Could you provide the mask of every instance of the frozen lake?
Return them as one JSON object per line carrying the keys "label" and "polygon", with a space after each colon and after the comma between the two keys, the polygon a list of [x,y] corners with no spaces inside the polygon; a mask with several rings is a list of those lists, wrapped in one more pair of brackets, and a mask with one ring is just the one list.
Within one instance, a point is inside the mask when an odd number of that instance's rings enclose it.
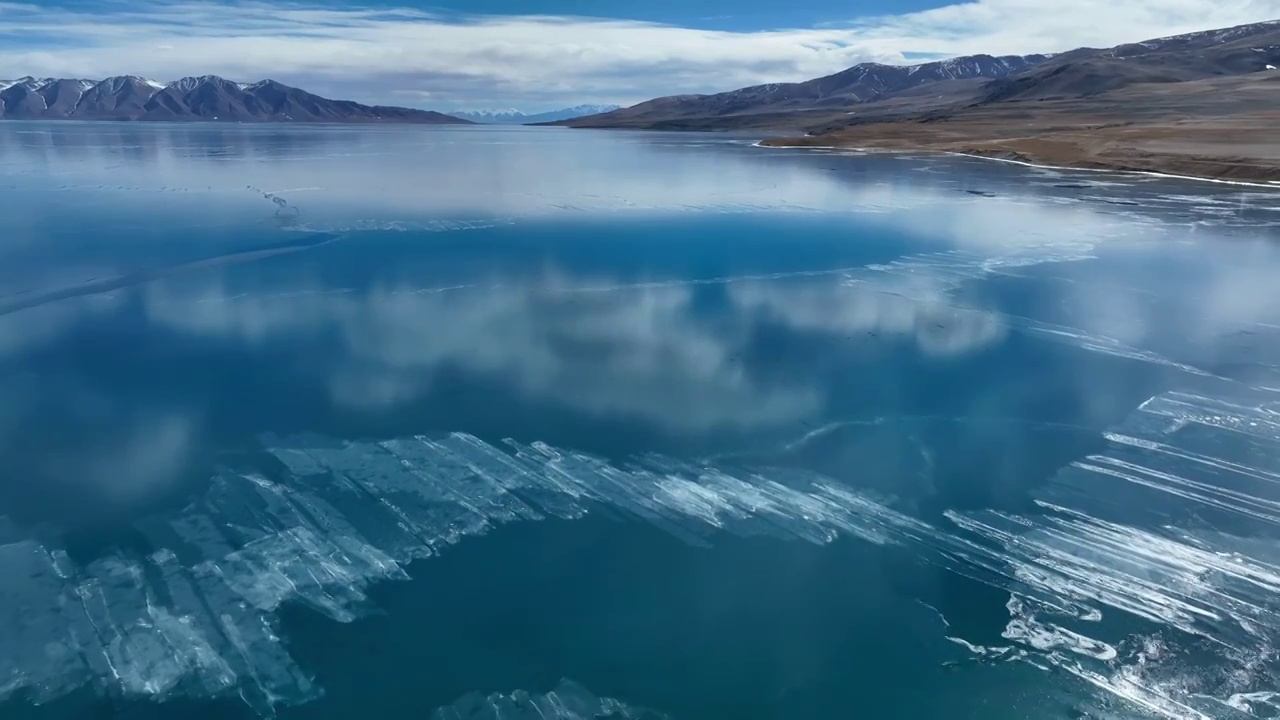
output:
{"label": "frozen lake", "polygon": [[303,127],[26,122],[0,124],[0,635],[0,715],[6,719],[641,718],[778,720],[808,718],[1270,718],[1280,713],[1280,190],[1126,175],[1048,170],[962,158],[765,150],[746,137],[501,128]]}

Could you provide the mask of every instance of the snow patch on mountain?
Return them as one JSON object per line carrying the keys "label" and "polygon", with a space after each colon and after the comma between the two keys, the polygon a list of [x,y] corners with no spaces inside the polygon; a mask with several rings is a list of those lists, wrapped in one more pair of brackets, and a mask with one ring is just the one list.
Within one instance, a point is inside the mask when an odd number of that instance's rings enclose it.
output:
{"label": "snow patch on mountain", "polygon": [[558,121],[604,113],[619,109],[617,105],[584,104],[547,112],[528,114],[516,109],[476,110],[452,113],[454,116],[485,124],[520,124]]}
{"label": "snow patch on mountain", "polygon": [[211,75],[207,75],[196,77],[185,77],[170,83],[166,86],[160,86],[162,89],[166,87],[171,88],[181,93],[186,93],[190,92],[201,85],[219,79]]}

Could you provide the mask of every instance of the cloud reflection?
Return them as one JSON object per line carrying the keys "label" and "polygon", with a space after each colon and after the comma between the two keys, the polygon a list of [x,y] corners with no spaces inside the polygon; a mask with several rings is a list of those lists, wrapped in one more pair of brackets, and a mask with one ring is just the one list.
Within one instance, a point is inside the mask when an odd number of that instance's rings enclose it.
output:
{"label": "cloud reflection", "polygon": [[[1100,241],[1160,236],[1160,229],[1136,222],[1147,207],[1170,206],[1157,198],[1134,195],[1142,204],[1121,208],[1088,198],[1090,191],[1054,187],[1061,177],[974,160],[872,154],[856,158],[745,147],[758,137],[610,134],[542,128],[386,128],[159,125],[151,126],[61,124],[20,132],[0,132],[0,150],[7,162],[0,170],[0,188],[39,202],[88,202],[126,222],[165,214],[187,223],[263,222],[271,215],[261,193],[265,191],[299,209],[299,228],[316,230],[432,228],[442,221],[513,220],[546,217],[606,217],[640,213],[826,211],[848,213],[900,231],[941,238],[988,253],[1071,244],[1084,248]],[[1110,194],[1110,182],[1091,174],[1075,185]],[[978,190],[996,197],[977,197],[962,191]],[[5,226],[25,217],[15,212]]]}
{"label": "cloud reflection", "polygon": [[217,286],[193,294],[159,285],[148,294],[147,310],[150,320],[169,329],[260,345],[279,338],[338,337],[341,349],[327,358],[326,385],[332,401],[350,408],[378,410],[422,399],[449,370],[501,380],[529,398],[562,403],[580,412],[645,420],[672,430],[705,430],[717,427],[747,428],[795,421],[820,411],[825,401],[820,378],[769,377],[757,372],[749,358],[759,348],[758,325],[764,320],[793,334],[844,334],[866,330],[909,338],[925,355],[952,356],[978,350],[1003,338],[1003,327],[993,314],[948,306],[943,285],[906,288],[884,284],[848,286],[840,276],[727,281],[711,295],[722,300],[715,313],[698,310],[698,284],[619,286],[591,278],[553,275],[496,282],[483,287],[437,291],[400,287],[377,288],[369,292],[297,292],[271,295],[232,295]]}
{"label": "cloud reflection", "polygon": [[[859,343],[892,343],[893,361],[915,353],[940,364],[989,351],[1021,327],[995,310],[993,275],[1027,273],[1040,306],[1015,308],[1064,331],[1061,342],[1084,344],[1100,337],[1204,367],[1242,356],[1232,334],[1280,323],[1280,296],[1272,290],[1276,253],[1266,242],[1219,244],[1179,244],[1175,222],[1195,217],[1220,189],[1158,206],[1162,185],[1085,190],[1093,174],[1063,192],[1059,176],[956,160],[834,157],[731,147],[724,139],[673,140],[644,135],[332,130],[83,127],[75,124],[0,135],[11,193],[0,195],[6,236],[0,280],[13,293],[81,287],[95,278],[129,276],[179,248],[198,268],[143,285],[53,303],[0,316],[0,372],[44,372],[50,358],[74,367],[75,384],[58,374],[27,378],[36,392],[4,395],[0,447],[22,448],[36,409],[59,416],[43,393],[67,385],[65,404],[104,402],[111,412],[55,426],[36,474],[147,494],[181,472],[210,430],[201,398],[222,390],[226,378],[200,375],[179,380],[196,400],[155,400],[172,387],[117,388],[120,377],[159,379],[174,371],[160,345],[198,341],[201,359],[227,351],[228,375],[295,378],[308,394],[363,418],[437,401],[452,382],[486,383],[515,400],[599,418],[638,420],[673,434],[768,428],[856,410],[831,404],[831,367],[887,358]],[[275,208],[261,193],[286,198],[316,230],[348,224],[402,229],[454,217],[509,217],[532,229],[544,218],[571,224],[578,218],[665,218],[674,213],[821,211],[835,230],[812,245],[796,237],[796,253],[845,243],[918,254],[875,268],[828,270],[859,252],[835,251],[814,260],[817,274],[729,279],[717,283],[628,285],[608,271],[620,262],[602,249],[590,270],[529,270],[508,257],[465,243],[473,234],[347,233],[344,243],[275,260],[214,268],[202,262],[233,243],[302,236],[267,223]],[[1100,404],[1099,419],[1128,411],[1085,373],[1067,373],[1073,399]],[[119,323],[145,342],[101,364],[83,338],[111,336]],[[973,395],[977,404],[1024,384],[1029,397],[1045,380],[1030,372]],[[1110,254],[1081,273],[1062,264],[1047,280],[1026,265]],[[646,243],[652,238],[600,222],[595,243]],[[1124,209],[1089,200],[1087,193],[1125,193],[1144,202]],[[383,256],[347,275],[343,261],[376,251]],[[820,354],[783,357],[779,336]],[[66,428],[107,427],[90,442]],[[444,291],[422,286],[431,281],[474,286]],[[653,263],[688,273],[689,259]],[[84,233],[86,218],[101,221],[102,233]],[[1255,363],[1265,363],[1265,345],[1254,339]],[[726,256],[728,245],[691,249]],[[25,222],[38,215],[61,232]],[[225,229],[194,232],[203,219]],[[210,372],[207,364],[192,362],[183,371]]]}
{"label": "cloud reflection", "polygon": [[757,283],[731,285],[728,291],[735,304],[746,311],[754,311],[796,330],[817,331],[832,335],[846,335],[851,333],[888,334],[906,337],[924,354],[936,357],[955,356],[978,350],[1003,338],[1008,330],[997,313],[957,307],[949,296],[952,287],[933,278],[910,277],[904,280],[890,277],[875,284],[862,283],[847,285],[794,287]]}
{"label": "cloud reflection", "polygon": [[0,506],[17,509],[28,518],[97,523],[179,491],[186,471],[197,453],[203,429],[193,409],[179,403],[135,402],[110,388],[100,388],[70,373],[60,371],[48,373],[19,373],[0,382],[0,457],[13,481],[0,486]]}

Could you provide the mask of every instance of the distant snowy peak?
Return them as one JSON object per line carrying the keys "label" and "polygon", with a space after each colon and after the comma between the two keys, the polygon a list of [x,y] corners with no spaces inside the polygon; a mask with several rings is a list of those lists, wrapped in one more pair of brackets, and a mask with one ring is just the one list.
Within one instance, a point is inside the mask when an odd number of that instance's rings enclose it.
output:
{"label": "distant snowy peak", "polygon": [[270,80],[250,84],[231,81],[215,75],[193,76],[166,83],[137,76],[123,75],[99,80],[17,78],[10,81],[0,81],[0,119],[161,120],[197,120],[231,122],[296,122],[470,124],[465,120],[421,109],[363,105],[355,102],[331,100]]}
{"label": "distant snowy peak", "polygon": [[[130,75],[108,77],[102,80],[77,79],[71,80],[52,78],[35,78],[28,76],[11,80],[0,80],[0,91],[17,86],[22,86],[33,91],[40,91],[59,83],[70,82],[77,83],[82,92],[97,87],[107,93],[117,93],[128,88],[140,89],[145,88],[152,93],[172,88],[180,93],[188,93],[205,84],[226,84],[230,82],[218,76],[210,75],[195,77],[186,77],[176,81],[166,83],[143,77]],[[231,83],[243,90],[249,90],[263,83]]]}
{"label": "distant snowy peak", "polygon": [[30,76],[26,76],[12,80],[0,80],[0,91],[17,86],[22,86],[30,90],[35,90],[58,81],[52,78],[42,78],[38,79]]}
{"label": "distant snowy peak", "polygon": [[161,86],[161,89],[172,89],[178,92],[183,93],[190,92],[207,80],[209,76],[202,77],[186,77]]}
{"label": "distant snowy peak", "polygon": [[485,124],[520,124],[550,122],[565,120],[599,114],[619,109],[617,105],[584,104],[547,112],[528,114],[515,109],[491,110],[481,110],[453,113],[458,117]]}
{"label": "distant snowy peak", "polygon": [[1170,44],[1206,44],[1210,45],[1228,42],[1234,40],[1280,29],[1280,20],[1272,20],[1227,28],[1169,36],[1148,40],[1138,44],[1155,50]]}
{"label": "distant snowy peak", "polygon": [[233,83],[218,76],[212,75],[205,75],[197,77],[185,77],[176,81],[168,83],[167,85],[158,85],[159,89],[173,89],[180,93],[188,93],[206,84],[219,85],[234,85],[242,89],[246,89],[252,86],[248,84],[238,83]]}
{"label": "distant snowy peak", "polygon": [[206,84],[221,85],[233,85],[243,91],[250,91],[269,82],[264,80],[256,83],[233,83],[215,75],[207,75],[195,77],[186,77],[168,83],[138,76],[126,75],[110,77],[100,80],[79,79],[69,80],[54,78],[35,78],[28,76],[11,80],[0,80],[0,92],[19,85],[33,91],[41,91],[58,83],[67,82],[77,83],[81,91],[87,91],[92,88],[100,86],[103,91],[109,93],[117,93],[131,86],[138,89],[147,88],[149,92],[154,93],[171,88],[181,94],[189,93]]}
{"label": "distant snowy peak", "polygon": [[[1004,77],[1044,61],[1048,55],[1006,56],[975,55],[905,66],[869,62],[855,65],[835,74],[800,83],[777,83],[754,86],[708,96],[693,96],[690,101],[705,107],[702,111],[709,115],[748,112],[771,106],[832,102],[855,103],[867,102],[894,93],[932,83],[953,80],[981,78],[990,80]],[[660,102],[668,102],[674,98],[659,98]]]}
{"label": "distant snowy peak", "polygon": [[[554,112],[559,113],[571,113],[575,116],[580,116],[604,113],[619,109],[620,105],[606,104],[584,104]],[[541,115],[554,114],[552,113],[542,113]]]}
{"label": "distant snowy peak", "polygon": [[522,122],[526,115],[521,111],[514,109],[505,109],[501,110],[475,110],[454,112],[456,116],[471,120],[476,122],[490,124],[515,123]]}
{"label": "distant snowy peak", "polygon": [[1191,51],[1203,51],[1230,45],[1236,41],[1261,35],[1264,39],[1275,35],[1280,29],[1280,20],[1276,20],[1221,29],[1170,36],[1121,45],[1102,51],[1102,57],[1129,58],[1146,54]]}
{"label": "distant snowy peak", "polygon": [[[957,78],[968,77],[984,77],[990,75],[1006,74],[1043,61],[1051,56],[1042,54],[1027,56],[1006,56],[996,57],[984,55],[969,56],[943,60],[938,66],[942,74]],[[927,68],[928,64],[914,66],[918,68]]]}
{"label": "distant snowy peak", "polygon": [[1044,54],[1012,56],[973,55],[911,65],[904,68],[898,67],[877,65],[855,66],[872,68],[898,74],[905,68],[906,76],[924,80],[945,80],[975,78],[993,79],[1003,77],[1044,61],[1052,56]]}
{"label": "distant snowy peak", "polygon": [[128,90],[153,93],[164,86],[158,83],[136,76],[127,75],[106,78],[96,84],[93,89],[102,92],[113,94]]}
{"label": "distant snowy peak", "polygon": [[100,83],[94,79],[70,79],[48,78],[35,78],[28,76],[15,79],[0,79],[0,92],[4,92],[10,88],[20,88],[28,92],[44,92],[55,86],[73,87],[75,91],[83,92]]}

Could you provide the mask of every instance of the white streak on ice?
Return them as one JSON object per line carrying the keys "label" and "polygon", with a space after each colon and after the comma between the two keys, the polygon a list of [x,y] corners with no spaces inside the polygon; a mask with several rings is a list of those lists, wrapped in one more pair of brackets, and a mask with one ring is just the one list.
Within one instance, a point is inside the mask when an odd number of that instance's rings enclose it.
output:
{"label": "white streak on ice", "polygon": [[432,720],[593,720],[600,718],[664,720],[666,716],[646,709],[634,707],[615,699],[597,697],[581,686],[571,681],[563,680],[555,689],[543,695],[535,695],[519,690],[509,693],[495,693],[485,696],[476,693],[462,697],[451,705],[437,709],[432,716]]}
{"label": "white streak on ice", "polygon": [[[1036,652],[1031,656],[1155,716],[1177,720],[1236,717],[1271,717],[1270,703],[1280,676],[1280,485],[1280,424],[1274,422],[1273,393],[1233,387],[1231,399],[1172,392],[1151,399],[1105,436],[1107,450],[1062,468],[1037,501],[1044,514],[1034,517],[1020,517],[989,511],[947,514],[958,529],[979,539],[1004,569],[993,576],[1012,592],[1006,637]],[[1197,660],[1189,664],[1151,638],[1142,641],[1136,655],[1120,652],[1117,644],[1080,633],[1079,621],[1101,621],[1103,609],[1117,610],[1184,633],[1183,638],[1203,638]],[[1095,615],[1051,623],[1030,612],[1029,596],[1092,609]],[[1115,638],[1134,644],[1133,636]]]}
{"label": "white streak on ice", "polygon": [[[288,652],[275,631],[275,610],[286,601],[304,604],[344,623],[368,609],[367,586],[375,581],[406,579],[405,565],[506,523],[579,518],[603,506],[699,545],[718,532],[827,543],[841,536],[908,549],[928,562],[1010,592],[1010,619],[1003,634],[1021,649],[987,648],[952,637],[975,653],[1055,668],[1164,718],[1210,718],[1205,703],[1236,714],[1270,706],[1277,679],[1274,648],[1280,646],[1280,547],[1276,523],[1280,485],[1280,433],[1271,393],[1259,391],[1251,398],[1226,399],[1172,392],[1152,399],[1105,435],[1106,450],[1063,468],[1038,498],[1040,513],[948,512],[949,525],[937,527],[826,477],[795,470],[737,470],[653,456],[622,464],[540,443],[495,446],[469,435],[398,438],[381,442],[267,441],[271,452],[287,469],[288,483],[257,474],[222,473],[207,494],[177,515],[144,521],[138,527],[160,550],[145,558],[122,554],[77,567],[64,554],[28,540],[0,544],[0,574],[23,581],[0,585],[0,626],[7,632],[0,653],[0,698],[21,691],[39,703],[87,684],[106,692],[145,696],[238,694],[260,714],[314,697],[319,690]],[[1147,648],[1136,656],[1124,649],[1131,638],[1102,636],[1111,610],[1208,641],[1208,675],[1228,678],[1211,687],[1163,680],[1165,656]],[[1245,529],[1235,536],[1186,526],[1183,520],[1214,512]]]}
{"label": "white streak on ice", "polygon": [[408,578],[403,566],[503,524],[553,517],[576,518],[604,505],[655,525],[688,542],[702,545],[716,531],[827,543],[844,534],[880,544],[933,532],[924,524],[824,478],[795,472],[737,473],[653,456],[622,467],[592,456],[534,443],[501,449],[468,435],[454,434],[443,438],[409,437],[374,443],[275,443],[271,450],[293,475],[287,486],[260,475],[221,474],[206,495],[177,516],[141,522],[140,530],[162,548],[148,557],[112,556],[85,567],[58,568],[53,554],[30,540],[0,546],[0,573],[29,580],[0,591],[0,624],[30,629],[0,649],[0,686],[4,696],[26,689],[38,700],[55,697],[84,684],[128,696],[164,696],[180,691],[212,696],[237,691],[259,714],[313,697],[318,690],[284,648],[274,629],[274,612],[285,602],[302,603],[342,623],[356,619],[369,604],[365,589],[373,581]]}
{"label": "white streak on ice", "polygon": [[1030,646],[1038,650],[1047,651],[1061,648],[1077,654],[1105,661],[1114,660],[1117,656],[1117,650],[1107,643],[1088,637],[1056,625],[1039,621],[1029,607],[1029,602],[1013,594],[1007,605],[1011,615],[1011,619],[1002,634],[1004,638]]}

